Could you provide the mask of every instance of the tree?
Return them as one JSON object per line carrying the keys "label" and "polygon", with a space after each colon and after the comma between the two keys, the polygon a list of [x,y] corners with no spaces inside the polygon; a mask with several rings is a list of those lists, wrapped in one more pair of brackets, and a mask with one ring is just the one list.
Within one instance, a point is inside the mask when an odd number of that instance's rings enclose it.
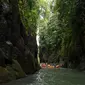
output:
{"label": "tree", "polygon": [[[46,26],[44,25],[43,24],[42,29],[40,35],[40,48],[45,50],[43,51],[46,51],[41,54],[47,53],[48,54],[48,58],[51,54],[55,54],[56,56],[56,61],[57,63],[57,59],[61,59],[64,60],[65,63],[69,63],[67,65],[68,67],[70,62],[72,66],[73,64],[73,67],[77,67],[80,63],[81,58],[83,58],[80,56],[85,56],[84,51],[85,50],[84,47],[84,40],[83,42],[84,36],[83,38],[84,34],[84,8],[85,8],[83,4],[85,3],[83,0],[79,1],[80,0],[75,1],[77,0],[53,0],[51,6],[50,4],[51,9],[50,7],[50,12],[48,13],[52,13],[51,18],[49,15],[48,23],[47,21]],[[52,57],[54,57],[53,55]]]}

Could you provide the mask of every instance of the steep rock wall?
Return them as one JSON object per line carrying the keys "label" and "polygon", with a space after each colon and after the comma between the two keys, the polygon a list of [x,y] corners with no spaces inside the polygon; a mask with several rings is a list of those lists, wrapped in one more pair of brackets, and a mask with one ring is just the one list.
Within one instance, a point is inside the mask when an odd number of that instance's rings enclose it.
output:
{"label": "steep rock wall", "polygon": [[[34,37],[34,38],[30,40],[31,36],[29,37],[27,37],[26,32],[26,30],[20,18],[18,3],[18,0],[1,0],[0,3],[0,68],[1,66],[0,70],[3,70],[5,71],[3,72],[6,72],[6,77],[7,75],[9,76],[7,72],[9,71],[5,70],[7,71],[4,70],[5,69],[8,67],[8,68],[13,69],[17,69],[16,67],[14,68],[13,61],[14,63],[14,60],[18,61],[17,63],[19,67],[20,68],[24,71],[21,71],[24,73],[23,76],[19,75],[21,74],[16,73],[18,77],[17,77],[14,79],[18,78],[25,76],[25,72],[26,74],[33,73],[38,69],[36,68],[39,67],[39,65],[35,64],[39,62],[35,62],[37,61],[37,53],[36,49],[37,51],[36,37]],[[30,47],[28,44],[29,42],[33,44]],[[0,81],[4,79],[2,79],[1,80],[2,76],[1,78],[0,76]],[[0,71],[0,75],[2,72],[2,71]],[[36,66],[37,65],[37,67]]]}

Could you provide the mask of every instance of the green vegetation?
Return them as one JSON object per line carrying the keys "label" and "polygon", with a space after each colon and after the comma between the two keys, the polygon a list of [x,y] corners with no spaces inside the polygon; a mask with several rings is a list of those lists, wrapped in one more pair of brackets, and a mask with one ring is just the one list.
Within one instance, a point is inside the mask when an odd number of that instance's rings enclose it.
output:
{"label": "green vegetation", "polygon": [[[38,70],[39,70],[39,54],[40,56],[41,62],[56,63],[62,63],[63,61],[63,66],[66,67],[75,68],[79,68],[84,71],[85,67],[85,1],[83,0],[0,0],[0,75],[2,76],[1,72],[2,73],[4,71],[3,75],[4,74],[5,76],[2,78],[8,77],[8,75],[14,76],[13,77],[13,79],[19,78],[25,76],[25,74],[28,74],[33,73]],[[39,47],[37,47],[36,38],[36,34],[39,41],[38,43]],[[1,83],[3,79],[1,79],[2,77],[1,76],[0,81]],[[21,70],[21,71],[19,70],[20,68]],[[13,73],[13,74],[10,73],[14,72]]]}
{"label": "green vegetation", "polygon": [[[40,53],[44,59],[45,60],[51,63],[52,62],[57,62],[55,63],[62,61],[64,62],[64,66],[66,67],[70,67],[75,68],[79,66],[82,61],[82,58],[84,61],[85,57],[84,57],[85,55],[84,53],[85,49],[84,44],[85,46],[84,41],[84,28],[85,30],[84,23],[84,14],[85,14],[84,10],[85,6],[84,7],[85,2],[82,0],[81,1],[77,0],[52,0],[52,5],[50,2],[50,10],[49,15],[52,15],[48,17],[50,18],[49,19],[45,17],[44,16],[42,20],[41,21],[41,22],[44,21],[41,26],[42,26],[42,29],[40,29]],[[45,19],[46,21],[46,19],[48,20],[47,23],[43,20]]]}
{"label": "green vegetation", "polygon": [[22,21],[24,24],[28,33],[28,30],[30,32],[31,30],[33,36],[34,34],[35,36],[37,25],[38,11],[38,7],[39,9],[37,2],[38,4],[38,0],[19,0],[19,8]]}

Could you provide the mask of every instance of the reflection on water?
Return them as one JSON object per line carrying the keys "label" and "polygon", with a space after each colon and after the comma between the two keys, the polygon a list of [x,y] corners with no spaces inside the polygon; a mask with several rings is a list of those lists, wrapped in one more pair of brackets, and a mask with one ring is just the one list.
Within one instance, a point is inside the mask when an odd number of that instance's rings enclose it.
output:
{"label": "reflection on water", "polygon": [[31,75],[28,76],[28,77],[14,81],[11,82],[7,84],[2,84],[5,85],[85,85],[85,74],[77,71],[76,70],[66,69],[41,69],[40,71],[35,74]]}

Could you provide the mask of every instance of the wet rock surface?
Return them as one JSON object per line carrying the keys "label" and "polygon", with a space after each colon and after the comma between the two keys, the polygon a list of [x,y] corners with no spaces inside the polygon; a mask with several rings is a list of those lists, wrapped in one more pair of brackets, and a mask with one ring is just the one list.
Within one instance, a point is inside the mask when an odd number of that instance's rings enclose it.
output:
{"label": "wet rock surface", "polygon": [[[33,47],[36,45],[36,41],[35,42],[32,41],[36,40],[35,39],[29,41],[28,36],[27,38],[26,30],[20,18],[18,3],[18,0],[10,0],[12,1],[6,0],[1,0],[0,3],[0,77],[1,75],[0,80],[0,82],[3,82],[16,79],[19,78],[24,77],[26,73],[27,74],[33,73],[38,69],[36,68],[40,66],[36,66],[35,63],[39,63],[35,61],[36,57],[35,59],[35,54],[34,54],[37,49],[37,48]],[[32,47],[29,47],[28,42],[32,43],[31,42],[33,42],[33,43],[34,44],[30,46]],[[31,48],[32,48],[32,50],[30,49]]]}

